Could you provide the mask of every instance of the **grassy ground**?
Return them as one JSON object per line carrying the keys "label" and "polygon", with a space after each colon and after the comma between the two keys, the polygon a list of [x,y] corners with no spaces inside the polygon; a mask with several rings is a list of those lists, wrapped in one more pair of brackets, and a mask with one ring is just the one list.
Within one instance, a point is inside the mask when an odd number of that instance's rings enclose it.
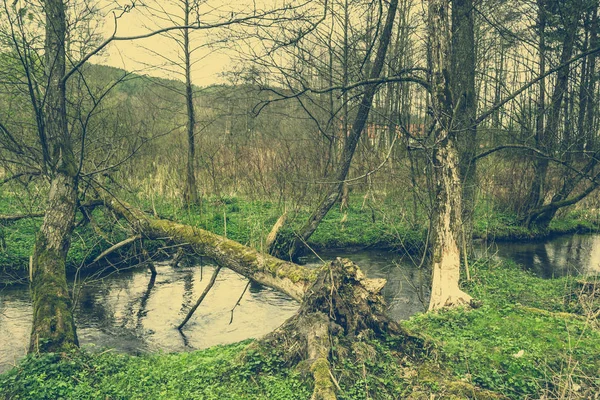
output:
{"label": "grassy ground", "polygon": [[[474,266],[473,281],[465,285],[467,291],[483,303],[480,308],[467,311],[459,309],[416,316],[406,323],[407,328],[418,332],[429,339],[441,353],[444,363],[461,379],[504,394],[514,399],[535,398],[546,395],[550,398],[589,398],[600,390],[600,327],[598,319],[586,319],[586,307],[597,310],[600,306],[600,293],[596,293],[594,298],[582,292],[576,278],[566,278],[546,280],[536,277],[508,262],[494,262],[490,260]],[[570,395],[560,397],[561,390]]]}
{"label": "grassy ground", "polygon": [[[358,195],[351,198],[349,209],[343,214],[337,206],[331,210],[308,243],[316,249],[346,247],[368,247],[393,249],[402,252],[417,252],[425,242],[427,224],[423,216],[406,215],[392,198],[383,199],[376,203],[369,201],[365,203],[363,197]],[[283,207],[268,201],[250,200],[234,197],[205,199],[200,207],[186,208],[173,201],[161,198],[151,199],[131,196],[125,200],[149,212],[156,211],[160,216],[209,230],[260,250],[264,248],[264,241],[271,228],[283,211]],[[559,216],[552,222],[549,232],[533,232],[519,225],[516,216],[498,211],[483,202],[476,208],[474,237],[501,240],[520,240],[540,238],[548,235],[575,232],[595,232],[600,226],[600,215],[591,215],[578,211],[571,211]],[[78,268],[88,263],[104,250],[130,235],[128,228],[115,222],[101,210],[97,208],[92,216],[96,225],[84,224],[75,230],[67,262],[69,272],[73,273]],[[36,233],[42,218],[20,220],[0,227],[0,283],[13,282],[27,275],[28,262],[33,246]],[[23,212],[23,205],[15,196],[0,193],[0,214],[14,214]],[[310,209],[300,209],[290,217],[290,230],[299,229],[308,217]],[[103,235],[98,235],[98,228],[102,229]],[[77,222],[83,217],[78,214]]]}
{"label": "grassy ground", "polygon": [[[585,306],[599,307],[600,299],[583,296],[575,278],[542,280],[509,263],[487,260],[473,264],[473,280],[465,284],[466,290],[481,302],[481,307],[471,310],[461,309],[417,315],[403,325],[425,342],[425,346],[407,346],[403,341],[366,339],[353,346],[350,351],[336,351],[333,355],[334,364],[333,373],[340,385],[339,399],[430,399],[432,394],[444,399],[495,398],[527,399],[592,398],[600,389],[600,333],[598,321],[585,320]],[[0,377],[0,397],[19,399],[181,399],[309,399],[311,391],[311,380],[301,368],[290,370],[283,365],[277,352],[256,352],[247,348],[251,341],[189,353],[131,356],[111,352],[97,353],[83,352],[26,359],[21,365]],[[489,391],[476,389],[472,384]]]}

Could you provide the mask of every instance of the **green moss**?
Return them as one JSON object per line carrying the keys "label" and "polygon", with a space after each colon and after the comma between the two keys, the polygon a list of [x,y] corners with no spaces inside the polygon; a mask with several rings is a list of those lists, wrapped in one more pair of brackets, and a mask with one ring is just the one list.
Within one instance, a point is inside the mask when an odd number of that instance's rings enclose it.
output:
{"label": "green moss", "polygon": [[329,362],[324,358],[318,358],[311,366],[311,371],[313,375],[315,388],[314,393],[314,399],[325,400],[335,400],[335,396],[331,395],[334,389],[334,386],[330,376],[330,369]]}

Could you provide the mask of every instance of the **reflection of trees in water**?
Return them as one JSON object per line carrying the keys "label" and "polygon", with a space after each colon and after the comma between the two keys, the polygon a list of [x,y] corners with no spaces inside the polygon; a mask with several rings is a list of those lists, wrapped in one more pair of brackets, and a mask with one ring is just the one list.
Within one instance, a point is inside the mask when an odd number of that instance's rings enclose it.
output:
{"label": "reflection of trees in water", "polygon": [[146,306],[152,290],[154,288],[156,277],[156,270],[150,270],[152,271],[150,279],[147,287],[145,291],[140,299],[140,304],[139,309],[137,315],[137,319],[136,328],[141,330],[142,326],[142,318],[146,316],[147,314]]}
{"label": "reflection of trees in water", "polygon": [[[183,287],[184,291],[183,292],[182,305],[180,311],[184,315],[187,311],[192,306],[193,300],[194,276],[194,272],[191,268],[184,274],[183,278]],[[200,266],[201,270],[204,267]]]}
{"label": "reflection of trees in water", "polygon": [[120,286],[127,284],[129,279],[111,279],[109,280],[101,280],[93,282],[89,282],[85,284],[79,293],[77,319],[78,323],[84,322],[84,325],[96,325],[100,327],[114,324],[116,320],[115,309],[111,298],[115,288],[115,285]]}
{"label": "reflection of trees in water", "polygon": [[512,260],[541,277],[546,279],[571,275],[586,274],[599,269],[600,259],[600,235],[571,235],[557,238],[542,242],[518,243],[500,243],[498,255],[502,258]]}
{"label": "reflection of trees in water", "polygon": [[547,278],[551,278],[554,274],[554,266],[549,255],[549,248],[544,245],[535,246],[533,250],[534,256],[539,261],[537,264],[533,264],[537,270],[536,273],[540,276]]}

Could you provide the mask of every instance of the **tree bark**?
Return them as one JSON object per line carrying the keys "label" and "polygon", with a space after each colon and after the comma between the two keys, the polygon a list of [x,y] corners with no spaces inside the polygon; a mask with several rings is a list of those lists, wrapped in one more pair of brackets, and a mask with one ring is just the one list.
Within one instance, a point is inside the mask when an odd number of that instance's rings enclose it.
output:
{"label": "tree bark", "polygon": [[32,278],[31,285],[33,308],[33,321],[29,352],[58,352],[78,345],[72,309],[72,303],[67,286],[65,265],[76,212],[77,188],[77,164],[74,157],[67,127],[66,112],[66,93],[63,79],[65,75],[65,36],[66,30],[65,7],[63,0],[44,0],[46,18],[45,63],[48,82],[45,101],[45,126],[51,158],[50,163],[51,179],[47,207],[44,219],[36,238],[32,260]]}
{"label": "tree bark", "polygon": [[[296,260],[305,244],[334,204],[338,201],[343,189],[344,182],[348,174],[354,153],[367,120],[376,90],[378,85],[366,85],[350,134],[346,139],[341,159],[334,177],[336,183],[331,187],[315,210],[288,247],[276,240],[269,250],[269,253],[274,254],[281,258]],[[397,10],[398,0],[391,0],[389,5],[387,18],[382,32],[374,64],[369,75],[369,79],[378,79],[383,68],[392,33],[392,29]]]}
{"label": "tree bark", "polygon": [[386,283],[386,279],[368,279],[356,265],[349,260],[339,258],[316,269],[305,267],[284,261],[204,230],[170,221],[152,218],[122,202],[112,198],[105,198],[106,205],[129,222],[140,234],[152,238],[168,238],[176,242],[186,243],[215,261],[219,267],[226,267],[256,282],[272,288],[288,295],[301,303],[299,311],[279,328],[260,341],[259,346],[295,349],[285,353],[286,361],[292,366],[304,361],[309,364],[315,383],[313,399],[336,399],[335,385],[331,378],[329,358],[331,350],[331,342],[343,339],[353,340],[365,335],[406,335],[401,327],[385,315],[386,305],[380,292]]}
{"label": "tree bark", "polygon": [[[186,100],[187,122],[187,133],[188,149],[187,156],[186,179],[184,190],[184,201],[187,205],[198,204],[199,200],[196,182],[195,142],[195,113],[193,101],[193,87],[191,77],[191,55],[189,35],[191,31],[187,28],[183,30],[183,42],[185,63],[186,91],[185,96]],[[189,20],[191,9],[189,0],[184,0],[184,13],[185,11],[184,22],[185,26],[189,26]]]}
{"label": "tree bark", "polygon": [[428,5],[429,53],[429,61],[431,73],[432,107],[437,126],[435,134],[436,142],[433,152],[433,162],[435,189],[431,258],[433,278],[432,283],[432,291],[429,308],[431,310],[468,303],[472,298],[459,288],[460,266],[460,252],[459,247],[462,223],[462,185],[459,168],[459,158],[456,141],[456,132],[453,128],[453,103],[450,78],[450,68],[451,34],[449,20],[449,7],[448,0],[430,0]]}
{"label": "tree bark", "polygon": [[460,247],[467,250],[466,258],[472,251],[473,219],[477,186],[476,163],[472,161],[477,149],[477,131],[475,122],[477,105],[475,87],[475,52],[474,33],[473,0],[453,0],[452,5],[452,31],[451,76],[453,101],[457,104],[454,113],[453,127],[460,133],[457,140],[460,161],[459,168],[462,185],[462,228],[463,232],[462,237],[466,243]]}

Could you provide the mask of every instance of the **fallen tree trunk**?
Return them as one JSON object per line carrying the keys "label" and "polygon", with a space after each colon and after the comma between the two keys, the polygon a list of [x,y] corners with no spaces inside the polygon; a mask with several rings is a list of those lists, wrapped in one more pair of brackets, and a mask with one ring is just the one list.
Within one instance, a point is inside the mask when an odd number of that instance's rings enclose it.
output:
{"label": "fallen tree trunk", "polygon": [[386,283],[386,279],[368,279],[356,265],[347,259],[338,259],[317,269],[313,269],[278,259],[205,230],[169,221],[152,218],[120,201],[106,198],[106,205],[133,225],[139,234],[152,238],[159,238],[188,243],[198,251],[213,259],[219,266],[228,268],[254,281],[282,292],[301,302],[300,310],[279,328],[260,341],[259,346],[286,348],[286,360],[291,365],[307,362],[315,382],[313,399],[335,399],[337,385],[331,374],[329,360],[332,344],[348,340],[353,341],[366,336],[379,335],[405,335],[400,326],[385,315],[386,305],[380,292]]}
{"label": "fallen tree trunk", "polygon": [[302,300],[307,289],[316,277],[316,271],[293,263],[284,261],[272,256],[257,251],[234,241],[199,228],[177,223],[172,221],[149,217],[141,211],[134,208],[125,203],[113,198],[107,198],[104,203],[117,214],[126,219],[140,234],[152,239],[169,239],[176,242],[188,243],[200,253],[214,260],[217,264],[230,269],[258,283],[272,288],[288,295],[298,301]]}

